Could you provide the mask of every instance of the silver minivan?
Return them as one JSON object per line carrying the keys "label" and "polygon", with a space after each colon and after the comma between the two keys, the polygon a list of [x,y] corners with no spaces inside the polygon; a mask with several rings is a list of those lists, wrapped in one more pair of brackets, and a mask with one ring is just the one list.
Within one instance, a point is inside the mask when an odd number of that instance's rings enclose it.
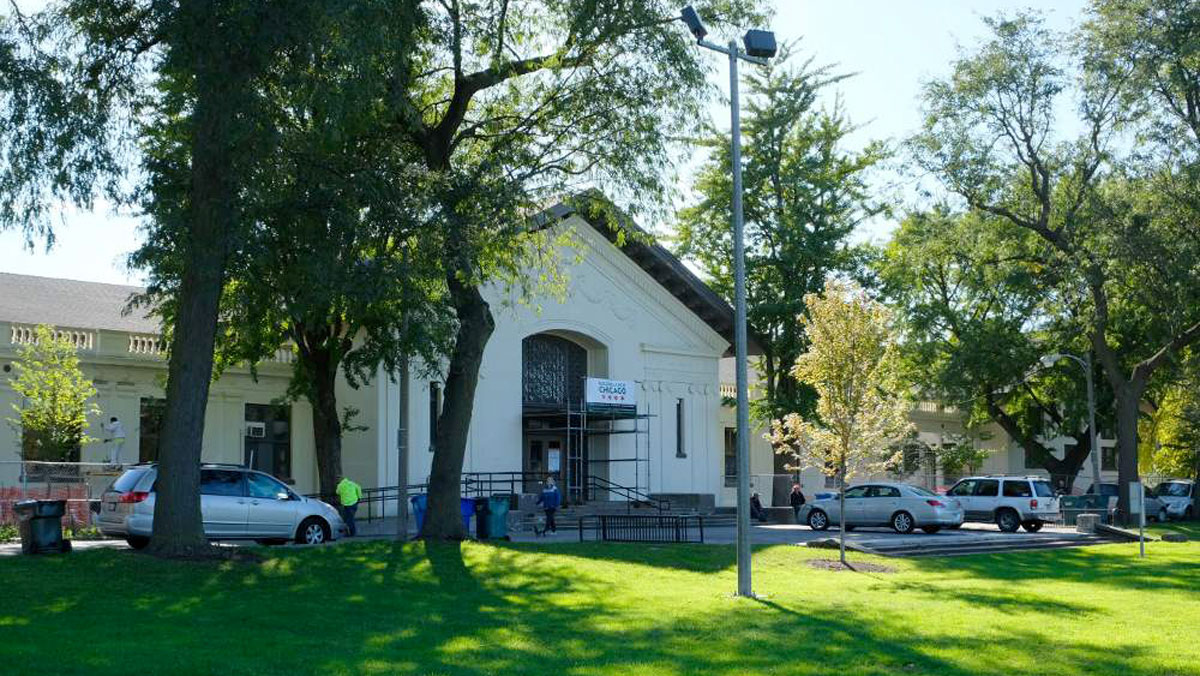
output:
{"label": "silver minivan", "polygon": [[[336,539],[344,534],[346,527],[336,509],[323,501],[299,496],[278,479],[267,474],[238,466],[205,464],[201,468],[201,510],[205,534],[211,540],[254,540],[263,543],[281,543],[291,541],[303,544],[317,544]],[[157,466],[153,464],[130,466],[101,496],[98,528],[104,535],[125,539],[132,548],[139,549],[148,545],[152,534]]]}

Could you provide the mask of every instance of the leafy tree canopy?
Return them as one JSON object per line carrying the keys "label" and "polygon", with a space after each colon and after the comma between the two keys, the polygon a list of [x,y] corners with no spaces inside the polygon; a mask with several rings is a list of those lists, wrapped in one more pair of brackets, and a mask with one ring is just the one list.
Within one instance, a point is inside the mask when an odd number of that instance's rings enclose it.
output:
{"label": "leafy tree canopy", "polygon": [[[795,318],[805,312],[804,296],[821,291],[828,276],[855,272],[864,260],[866,251],[847,242],[856,225],[882,209],[869,196],[865,176],[887,154],[883,144],[873,143],[858,153],[845,149],[846,137],[855,130],[838,105],[819,106],[820,90],[845,78],[826,67],[813,67],[811,60],[799,65],[791,63],[787,48],[766,69],[748,68],[748,92],[743,121],[743,169],[748,326],[764,352],[758,366],[765,388],[765,397],[755,402],[755,416],[768,421],[792,413],[812,414],[816,401],[812,389],[789,376],[791,366],[807,346],[807,338]],[[700,265],[713,289],[732,302],[734,291],[732,261],[730,152],[728,131],[708,126],[698,142],[709,153],[694,186],[700,202],[679,212],[677,252]]]}

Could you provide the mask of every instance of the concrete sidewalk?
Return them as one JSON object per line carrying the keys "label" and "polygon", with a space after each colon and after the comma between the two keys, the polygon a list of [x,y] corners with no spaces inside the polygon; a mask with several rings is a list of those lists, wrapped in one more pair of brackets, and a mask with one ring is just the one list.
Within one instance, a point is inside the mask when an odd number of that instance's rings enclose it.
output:
{"label": "concrete sidewalk", "polygon": [[[873,549],[883,550],[896,547],[935,545],[940,548],[959,545],[968,548],[984,544],[999,544],[1012,543],[1015,547],[1041,541],[1076,540],[1084,544],[1090,537],[1076,532],[1071,528],[1048,526],[1038,533],[1002,533],[992,524],[966,524],[961,529],[941,531],[935,534],[916,533],[901,535],[885,528],[871,529],[861,528],[846,534],[847,542]],[[753,525],[751,538],[755,545],[793,545],[839,537],[836,528],[816,532],[805,526],[786,524]],[[398,519],[388,518],[359,522],[359,536],[355,538],[344,538],[332,544],[368,540],[396,538],[400,529]],[[511,542],[556,543],[579,542],[579,531],[572,529],[545,536],[536,536],[531,532],[515,532],[510,534]],[[736,528],[731,526],[705,527],[705,544],[718,545],[730,545],[736,542]],[[72,542],[75,551],[103,548],[129,548],[123,540],[77,541]],[[20,554],[20,543],[0,544],[0,556]],[[410,518],[409,535],[415,534],[415,527]],[[254,543],[239,542],[234,544],[254,546]]]}

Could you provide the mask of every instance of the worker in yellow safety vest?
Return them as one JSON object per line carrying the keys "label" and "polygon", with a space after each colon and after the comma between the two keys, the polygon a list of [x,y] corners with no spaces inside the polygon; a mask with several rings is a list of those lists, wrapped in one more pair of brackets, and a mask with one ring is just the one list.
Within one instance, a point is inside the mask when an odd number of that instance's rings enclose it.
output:
{"label": "worker in yellow safety vest", "polygon": [[356,536],[357,532],[355,519],[358,503],[362,497],[362,490],[359,484],[345,477],[340,477],[335,489],[339,499],[341,514],[347,526],[349,536]]}

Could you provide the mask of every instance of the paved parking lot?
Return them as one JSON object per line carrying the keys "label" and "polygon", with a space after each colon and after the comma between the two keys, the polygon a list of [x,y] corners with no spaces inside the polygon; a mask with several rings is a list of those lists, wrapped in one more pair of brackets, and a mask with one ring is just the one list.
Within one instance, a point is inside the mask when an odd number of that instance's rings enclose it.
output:
{"label": "paved parking lot", "polygon": [[[1048,526],[1038,533],[1002,533],[992,524],[967,524],[957,530],[946,530],[933,534],[918,532],[904,536],[886,528],[859,528],[847,534],[846,542],[882,552],[918,547],[936,549],[939,553],[954,554],[956,549],[970,552],[982,547],[996,549],[1016,549],[1038,544],[1066,543],[1091,544],[1096,542],[1095,538],[1078,533],[1072,528]],[[753,544],[804,544],[816,540],[837,539],[839,530],[814,531],[806,526],[787,524],[754,525],[752,536]],[[386,519],[362,524],[359,531],[364,535],[358,539],[392,538],[397,531],[395,519]],[[519,542],[578,542],[579,536],[577,530],[563,530],[555,534],[539,538],[527,533],[514,533],[511,540]],[[733,544],[736,540],[736,529],[731,526],[705,528],[705,543],[710,544]],[[76,552],[96,548],[128,548],[121,540],[73,541]],[[16,543],[0,544],[0,556],[20,554],[20,545]],[[338,542],[351,542],[355,539],[343,539]]]}

